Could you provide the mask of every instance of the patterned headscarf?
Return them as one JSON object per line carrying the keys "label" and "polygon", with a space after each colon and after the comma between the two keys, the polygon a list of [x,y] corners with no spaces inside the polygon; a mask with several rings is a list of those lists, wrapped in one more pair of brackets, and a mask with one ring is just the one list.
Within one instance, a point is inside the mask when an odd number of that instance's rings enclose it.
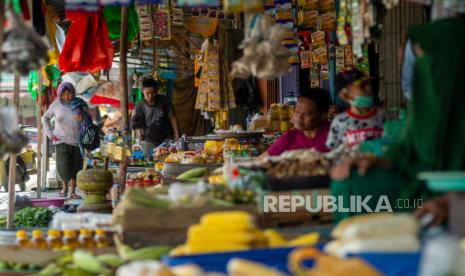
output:
{"label": "patterned headscarf", "polygon": [[[61,104],[71,108],[74,113],[82,116],[82,120],[79,124],[80,131],[79,144],[81,150],[81,154],[84,154],[84,146],[92,144],[97,134],[93,125],[92,119],[88,110],[88,106],[86,102],[82,99],[76,96],[76,91],[72,83],[66,82],[62,82],[58,88],[57,95],[59,100]],[[73,95],[72,100],[68,102],[64,102],[62,98],[62,94],[65,90],[69,91]]]}

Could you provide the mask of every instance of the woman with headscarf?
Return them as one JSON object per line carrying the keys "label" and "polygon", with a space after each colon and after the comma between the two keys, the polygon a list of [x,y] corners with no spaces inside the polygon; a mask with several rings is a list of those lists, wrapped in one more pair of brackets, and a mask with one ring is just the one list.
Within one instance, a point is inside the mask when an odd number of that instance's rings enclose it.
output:
{"label": "woman with headscarf", "polygon": [[[57,99],[51,105],[42,118],[43,127],[46,134],[56,147],[56,164],[59,175],[63,182],[63,188],[59,195],[63,197],[67,197],[68,191],[68,182],[70,186],[70,199],[80,199],[75,190],[76,186],[76,175],[82,169],[83,161],[84,147],[95,136],[92,120],[88,112],[88,107],[83,99],[76,97],[75,87],[71,83],[65,82],[59,85],[57,93]],[[54,117],[54,128],[52,131],[51,122]]]}

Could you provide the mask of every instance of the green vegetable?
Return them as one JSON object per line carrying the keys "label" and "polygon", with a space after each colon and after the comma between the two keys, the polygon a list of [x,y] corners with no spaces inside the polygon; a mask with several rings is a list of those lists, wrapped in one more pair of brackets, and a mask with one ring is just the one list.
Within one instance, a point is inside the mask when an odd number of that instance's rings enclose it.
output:
{"label": "green vegetable", "polygon": [[52,263],[47,266],[41,271],[37,274],[40,276],[52,276],[60,274],[61,276],[62,272],[62,269],[55,264],[53,263]]}
{"label": "green vegetable", "polygon": [[35,208],[29,207],[20,210],[16,213],[14,219],[14,223],[17,228],[28,228],[43,227],[47,227],[52,219],[53,215],[51,211],[46,208]]}
{"label": "green vegetable", "polygon": [[122,259],[126,261],[143,260],[158,260],[164,255],[168,254],[172,249],[171,247],[161,246],[149,246],[151,247],[146,247],[141,249],[129,251],[130,252],[125,252],[121,254]]}
{"label": "green vegetable", "polygon": [[97,274],[102,273],[105,269],[104,265],[94,256],[93,255],[83,251],[79,250],[78,250],[74,252],[73,257],[73,261],[76,266],[81,269],[85,271],[90,273]]}
{"label": "green vegetable", "polygon": [[98,260],[107,266],[112,268],[116,268],[123,264],[124,262],[120,257],[114,254],[105,254],[97,256]]}
{"label": "green vegetable", "polygon": [[203,167],[202,168],[198,168],[192,169],[178,176],[176,179],[181,180],[189,180],[203,177],[208,174],[208,169]]}

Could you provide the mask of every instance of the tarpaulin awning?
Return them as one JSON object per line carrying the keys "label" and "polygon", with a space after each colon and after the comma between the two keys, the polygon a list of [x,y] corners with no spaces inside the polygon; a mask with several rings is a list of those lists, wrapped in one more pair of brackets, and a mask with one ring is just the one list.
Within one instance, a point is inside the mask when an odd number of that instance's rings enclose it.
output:
{"label": "tarpaulin awning", "polygon": [[[121,102],[118,100],[110,98],[98,96],[99,95],[95,95],[91,97],[90,103],[93,105],[110,105],[113,107],[117,108],[121,108]],[[132,103],[129,103],[128,105],[128,109],[133,110],[135,107],[136,106]]]}

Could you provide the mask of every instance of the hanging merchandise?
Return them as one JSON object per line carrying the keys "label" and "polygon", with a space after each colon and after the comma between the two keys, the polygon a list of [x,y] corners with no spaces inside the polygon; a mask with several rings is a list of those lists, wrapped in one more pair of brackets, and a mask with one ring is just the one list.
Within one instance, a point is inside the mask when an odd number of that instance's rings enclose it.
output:
{"label": "hanging merchandise", "polygon": [[308,10],[314,10],[318,11],[319,9],[319,0],[298,0],[298,7],[299,9]]}
{"label": "hanging merchandise", "polygon": [[333,0],[320,0],[320,4],[319,8],[321,13],[334,12],[336,11],[335,6],[335,1]]}
{"label": "hanging merchandise", "polygon": [[25,25],[16,13],[10,11],[6,14],[9,22],[9,28],[4,35],[4,41],[1,48],[1,52],[3,53],[2,66],[5,71],[14,73],[17,72],[23,75],[27,75],[30,70],[36,70],[48,63],[48,49],[36,31],[30,27]]}
{"label": "hanging merchandise", "polygon": [[349,43],[347,34],[345,30],[346,25],[347,21],[346,22],[348,4],[347,3],[348,0],[340,0],[339,12],[339,16],[337,20],[337,30],[336,32],[339,45],[343,46],[348,44]]}
{"label": "hanging merchandise", "polygon": [[338,74],[344,71],[345,69],[345,59],[344,48],[343,46],[339,46],[337,47],[336,48],[336,73]]}
{"label": "hanging merchandise", "polygon": [[136,5],[136,10],[138,17],[139,24],[140,40],[143,42],[147,41],[151,41],[153,38],[153,26],[151,16],[151,6],[149,5],[138,5],[140,4]]}
{"label": "hanging merchandise", "polygon": [[53,49],[48,51],[49,61],[50,64],[58,64],[59,54],[60,56],[60,50],[62,49],[62,45],[59,45],[57,41],[57,36],[61,35],[55,22],[60,19],[54,7],[53,7],[49,5],[47,6],[46,7],[46,14],[47,14],[45,23],[47,31],[48,31],[49,39],[53,47]]}
{"label": "hanging merchandise", "polygon": [[90,12],[68,11],[66,14],[71,22],[63,49],[59,61],[59,66],[62,71],[67,72],[88,72],[93,73],[104,69],[111,68],[114,50],[111,41],[109,40],[107,26],[103,16],[102,11]]}
{"label": "hanging merchandise", "polygon": [[329,65],[327,64],[325,65],[321,65],[320,70],[320,76],[321,80],[329,80]]}
{"label": "hanging merchandise", "polygon": [[220,6],[220,1],[218,0],[177,0],[177,4],[182,7],[216,7]]}
{"label": "hanging merchandise", "polygon": [[[92,97],[90,101],[91,104],[95,105],[99,105],[103,104],[110,105],[116,108],[120,108],[121,107],[120,96],[120,84],[117,82],[108,82],[103,84],[97,89],[95,93]],[[130,103],[128,105],[129,110],[130,109],[134,109],[134,104]]]}
{"label": "hanging merchandise", "polygon": [[320,28],[325,31],[332,32],[336,30],[336,13],[334,12],[329,12],[322,14],[320,17]]}
{"label": "hanging merchandise", "polygon": [[289,63],[294,65],[299,63],[299,49],[297,35],[297,31],[295,19],[296,17],[294,5],[294,2],[290,0],[276,0],[275,3],[275,8],[276,12],[275,16],[276,24],[282,27],[285,31],[283,39],[282,44],[290,50],[291,54],[289,59]]}
{"label": "hanging merchandise", "polygon": [[314,67],[314,68],[310,70],[310,80],[311,88],[319,88],[320,86],[320,72],[318,68],[316,67]]}
{"label": "hanging merchandise", "polygon": [[298,36],[301,41],[300,50],[299,49],[300,61],[301,69],[307,69],[311,68],[313,64],[312,61],[312,48],[310,42],[310,33],[308,32],[299,32]]}
{"label": "hanging merchandise", "polygon": [[318,10],[299,10],[298,15],[298,24],[300,27],[307,28],[311,28],[316,29],[317,27],[318,21],[318,17],[319,15]]}
{"label": "hanging merchandise", "polygon": [[101,5],[106,6],[129,6],[133,0],[100,0]]}
{"label": "hanging merchandise", "polygon": [[316,47],[325,46],[326,43],[325,38],[325,32],[321,31],[316,31],[311,34],[312,44],[313,47]]}
{"label": "hanging merchandise", "polygon": [[360,5],[358,1],[352,1],[351,4],[351,10],[352,14],[351,18],[352,36],[353,36],[352,40],[353,54],[356,59],[360,58],[363,56],[362,45],[364,42],[363,14],[362,16],[361,12]]}
{"label": "hanging merchandise", "polygon": [[173,7],[173,23],[172,21],[173,26],[184,26],[184,13],[182,8],[175,7],[174,9]]}
{"label": "hanging merchandise", "polygon": [[369,53],[368,44],[363,44],[362,48],[363,52],[363,56],[358,63],[356,67],[361,71],[368,75],[369,75],[370,70],[369,65]]}
{"label": "hanging merchandise", "polygon": [[157,38],[161,40],[167,40],[171,39],[171,19],[170,12],[168,7],[164,8],[160,7],[155,11],[153,13],[152,19],[153,17],[154,34],[155,38]]}
{"label": "hanging merchandise", "polygon": [[354,59],[353,55],[352,46],[351,45],[348,45],[344,46],[345,64],[345,68],[348,70],[352,68],[353,68],[354,64]]}
{"label": "hanging merchandise", "polygon": [[[110,40],[116,40],[120,38],[121,32],[121,7],[115,6],[105,6],[103,9],[103,14],[108,28],[109,36]],[[134,4],[128,7],[128,23],[127,21],[128,29],[128,40],[133,41],[137,36],[139,32],[139,27],[137,15]]]}
{"label": "hanging merchandise", "polygon": [[215,112],[221,110],[221,102],[219,74],[219,49],[217,45],[206,40],[203,45],[203,47],[205,50],[203,54],[202,66],[202,70],[200,79],[200,83],[198,91],[197,99],[195,104],[195,108],[200,110],[205,111]]}
{"label": "hanging merchandise", "polygon": [[225,12],[230,13],[238,12],[255,13],[260,12],[263,10],[263,6],[264,6],[263,0],[225,0],[224,3],[224,8]]}
{"label": "hanging merchandise", "polygon": [[285,32],[283,28],[273,23],[273,20],[269,16],[257,14],[252,21],[246,37],[241,44],[240,48],[243,49],[243,56],[238,60],[233,63],[231,74],[239,78],[246,79],[251,75],[261,79],[273,79],[289,72],[290,66],[289,59],[291,56],[291,52],[281,44]]}
{"label": "hanging merchandise", "polygon": [[322,46],[313,50],[313,59],[314,63],[322,65],[327,65],[328,63],[328,55],[327,48],[326,46]]}

